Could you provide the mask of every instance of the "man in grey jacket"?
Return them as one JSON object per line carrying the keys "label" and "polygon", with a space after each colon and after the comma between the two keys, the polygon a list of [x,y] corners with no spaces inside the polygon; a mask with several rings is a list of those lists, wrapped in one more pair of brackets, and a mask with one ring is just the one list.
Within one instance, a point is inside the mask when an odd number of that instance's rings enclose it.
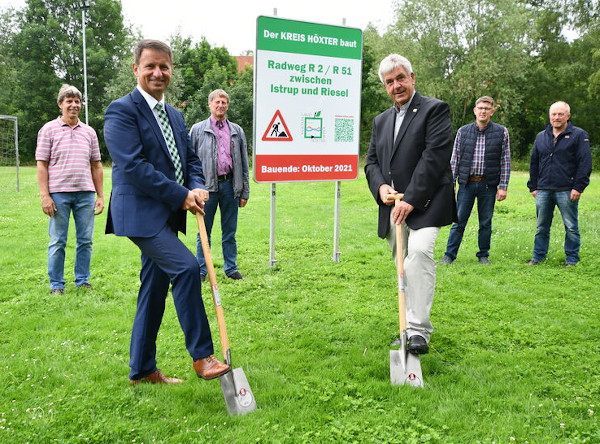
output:
{"label": "man in grey jacket", "polygon": [[[244,279],[238,269],[236,236],[238,212],[238,208],[246,205],[249,198],[249,178],[246,136],[240,126],[228,120],[226,116],[229,106],[229,96],[224,90],[218,89],[209,93],[208,102],[211,113],[209,118],[196,124],[191,128],[190,135],[193,147],[201,161],[205,179],[205,185],[210,197],[204,208],[207,232],[210,239],[214,218],[218,205],[221,213],[222,247],[224,262],[224,272],[231,279]],[[197,243],[197,256],[201,271],[201,279],[205,280],[207,272],[204,256],[199,237]]]}

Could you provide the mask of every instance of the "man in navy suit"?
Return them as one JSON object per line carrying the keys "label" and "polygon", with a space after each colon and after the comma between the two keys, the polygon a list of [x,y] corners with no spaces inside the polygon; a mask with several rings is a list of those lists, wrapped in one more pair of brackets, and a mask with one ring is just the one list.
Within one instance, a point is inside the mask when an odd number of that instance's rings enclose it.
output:
{"label": "man in navy suit", "polygon": [[229,371],[231,367],[215,359],[211,334],[201,295],[200,268],[194,255],[177,236],[177,231],[186,232],[186,211],[203,214],[204,201],[209,196],[205,189],[201,165],[190,144],[182,114],[164,103],[164,92],[171,80],[172,68],[172,53],[168,45],[156,40],[141,40],[135,48],[133,70],[138,83],[133,92],[111,103],[105,113],[105,141],[113,162],[112,182],[113,186],[108,212],[106,232],[128,237],[141,251],[140,286],[130,348],[130,383],[135,384],[142,382],[173,384],[185,382],[181,379],[165,377],[156,366],[156,339],[165,308],[165,303],[170,283],[177,315],[185,337],[186,346],[193,360],[193,366],[198,376],[204,379],[213,379]]}
{"label": "man in navy suit", "polygon": [[[435,289],[436,265],[434,258],[434,245],[441,226],[448,225],[456,219],[456,207],[450,161],[453,146],[449,107],[445,102],[420,95],[415,89],[415,75],[408,59],[396,54],[391,54],[382,60],[379,67],[379,76],[394,105],[376,117],[373,123],[372,136],[366,159],[365,172],[370,190],[379,206],[378,236],[388,239],[395,260],[397,253],[395,247],[396,225],[404,224],[403,249],[407,318],[408,350],[413,353],[428,353],[429,341],[433,328],[429,318]],[[404,193],[403,200],[388,199],[388,194]]]}

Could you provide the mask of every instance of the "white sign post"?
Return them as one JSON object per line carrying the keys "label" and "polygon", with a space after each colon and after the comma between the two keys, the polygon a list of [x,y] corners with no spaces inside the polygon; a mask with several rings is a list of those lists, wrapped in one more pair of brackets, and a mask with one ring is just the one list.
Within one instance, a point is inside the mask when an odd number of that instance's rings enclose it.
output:
{"label": "white sign post", "polygon": [[[255,181],[261,183],[356,180],[358,176],[362,50],[362,33],[361,29],[288,20],[272,17],[260,16],[257,20],[257,44],[255,64],[254,107],[254,145],[253,164]],[[271,266],[274,266],[274,221],[271,219]],[[334,260],[339,260],[339,252],[334,244]],[[274,206],[274,189],[270,205]],[[337,228],[333,243],[337,244]],[[275,215],[272,207],[271,218]]]}

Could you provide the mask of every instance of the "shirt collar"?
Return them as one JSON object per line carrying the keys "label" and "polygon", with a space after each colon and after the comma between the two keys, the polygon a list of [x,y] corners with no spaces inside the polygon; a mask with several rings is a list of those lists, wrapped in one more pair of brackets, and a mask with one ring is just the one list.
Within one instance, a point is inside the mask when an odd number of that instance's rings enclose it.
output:
{"label": "shirt collar", "polygon": [[475,126],[477,130],[477,131],[481,132],[485,132],[491,125],[492,121],[491,120],[482,128],[480,128],[476,121],[475,124]]}
{"label": "shirt collar", "polygon": [[400,107],[399,108],[396,104],[394,107],[396,114],[404,115],[405,114],[409,104],[408,102],[406,103]]}
{"label": "shirt collar", "polygon": [[[215,119],[211,114],[210,119],[211,125],[216,126],[217,120],[218,119]],[[225,119],[224,119],[221,121],[225,124],[227,121],[226,117]]]}
{"label": "shirt collar", "polygon": [[409,101],[408,101],[403,105],[400,107],[399,107],[396,105],[394,105],[394,108],[396,112],[402,115],[404,115],[409,107],[413,99],[416,92],[416,90],[414,90],[412,95]]}
{"label": "shirt collar", "polygon": [[136,87],[138,90],[142,95],[146,101],[152,111],[156,106],[156,104],[160,102],[163,106],[163,108],[165,104],[164,101],[164,97],[159,101],[155,98],[142,89],[139,84]]}
{"label": "shirt collar", "polygon": [[[70,123],[65,122],[62,118],[62,116],[59,116],[58,119],[62,127],[63,126],[67,126],[71,127]],[[80,126],[81,126],[82,123],[80,119],[78,119],[77,123],[73,126],[72,127],[72,128],[74,128]]]}

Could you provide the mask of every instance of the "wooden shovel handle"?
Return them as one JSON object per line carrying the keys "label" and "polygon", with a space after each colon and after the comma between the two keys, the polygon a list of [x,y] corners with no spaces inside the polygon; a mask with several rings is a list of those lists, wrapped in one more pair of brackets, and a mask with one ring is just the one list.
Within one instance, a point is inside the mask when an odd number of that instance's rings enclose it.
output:
{"label": "wooden shovel handle", "polygon": [[[395,228],[396,236],[396,264],[398,280],[398,291],[399,313],[399,323],[401,336],[406,329],[406,308],[405,295],[404,272],[403,232],[403,225],[401,224]],[[389,200],[401,201],[403,197],[402,192],[397,194],[389,194],[385,197]]]}
{"label": "wooden shovel handle", "polygon": [[398,291],[399,313],[399,322],[401,335],[406,329],[406,308],[405,295],[404,272],[404,262],[403,239],[403,225],[396,226],[396,264],[398,280]]}
{"label": "wooden shovel handle", "polygon": [[230,349],[223,308],[221,302],[211,253],[203,214],[196,213],[196,217],[203,251],[213,298],[220,337],[223,356],[226,363],[231,365]]}
{"label": "wooden shovel handle", "polygon": [[402,200],[404,195],[403,193],[397,193],[395,194],[387,194],[386,197],[387,200]]}

